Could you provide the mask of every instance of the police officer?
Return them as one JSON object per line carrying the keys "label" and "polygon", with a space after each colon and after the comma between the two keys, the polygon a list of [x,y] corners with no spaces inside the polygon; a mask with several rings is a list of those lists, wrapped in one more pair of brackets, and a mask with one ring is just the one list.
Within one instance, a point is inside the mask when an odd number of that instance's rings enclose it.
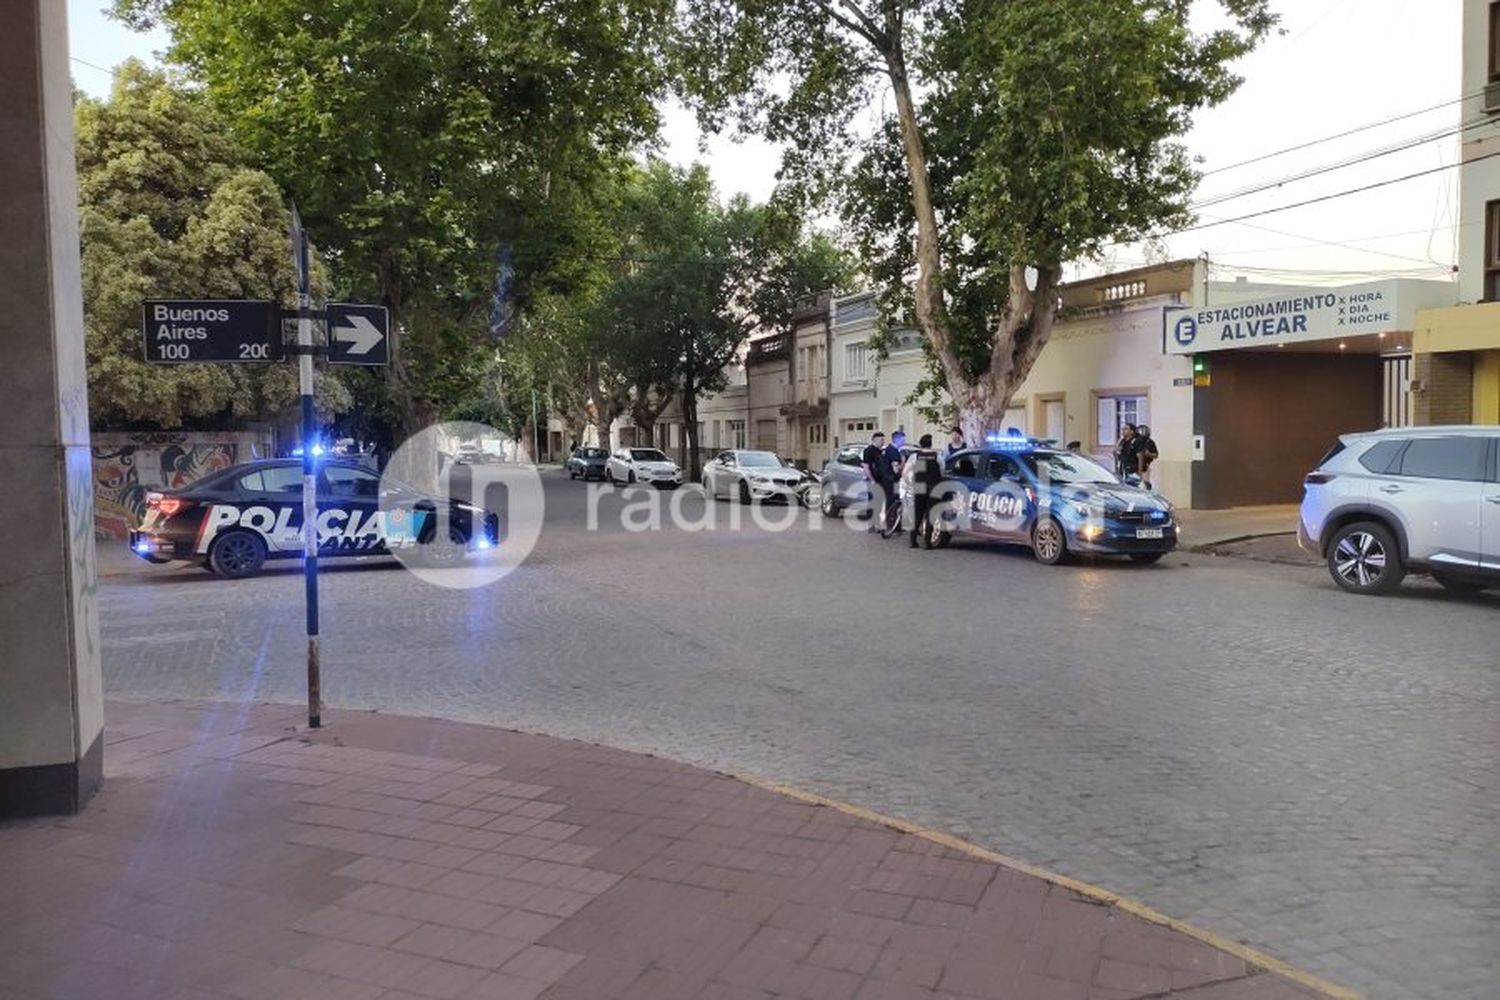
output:
{"label": "police officer", "polygon": [[932,549],[934,533],[930,521],[933,494],[942,480],[942,465],[936,452],[933,448],[931,434],[923,434],[919,440],[917,449],[907,457],[903,470],[903,476],[911,502],[905,513],[909,535],[910,548],[917,548],[919,536],[926,548]]}

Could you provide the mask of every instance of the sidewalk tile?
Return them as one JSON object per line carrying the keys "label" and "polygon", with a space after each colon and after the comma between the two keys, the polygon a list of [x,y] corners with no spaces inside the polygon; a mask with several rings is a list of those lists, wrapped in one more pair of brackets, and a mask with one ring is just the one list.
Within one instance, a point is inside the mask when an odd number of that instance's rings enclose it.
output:
{"label": "sidewalk tile", "polygon": [[292,923],[292,929],[315,935],[369,945],[387,946],[417,927],[420,922],[385,914],[363,912],[338,906],[327,906],[310,916]]}

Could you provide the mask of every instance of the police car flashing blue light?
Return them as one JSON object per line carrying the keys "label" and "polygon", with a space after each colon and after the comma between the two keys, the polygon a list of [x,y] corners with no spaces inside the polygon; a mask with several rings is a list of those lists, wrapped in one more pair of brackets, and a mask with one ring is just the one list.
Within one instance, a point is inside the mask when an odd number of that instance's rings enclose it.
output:
{"label": "police car flashing blue light", "polygon": [[1113,473],[1086,457],[1033,438],[1009,435],[990,438],[985,446],[952,455],[944,464],[946,483],[936,502],[933,519],[937,544],[946,545],[955,534],[1027,545],[1041,563],[1056,564],[1071,555],[1125,555],[1139,562],[1155,562],[1177,546],[1177,527],[1172,504],[1159,494],[1119,480]]}

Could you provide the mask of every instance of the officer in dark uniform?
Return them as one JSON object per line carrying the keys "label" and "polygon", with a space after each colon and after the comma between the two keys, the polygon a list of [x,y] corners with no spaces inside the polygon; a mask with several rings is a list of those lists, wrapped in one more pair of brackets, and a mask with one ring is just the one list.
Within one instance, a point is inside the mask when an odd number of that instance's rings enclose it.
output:
{"label": "officer in dark uniform", "polygon": [[927,549],[932,549],[934,532],[930,520],[930,513],[933,502],[933,495],[943,478],[941,461],[933,448],[931,434],[924,434],[919,440],[917,449],[907,459],[903,470],[911,502],[906,512],[910,548],[917,548],[919,536]]}

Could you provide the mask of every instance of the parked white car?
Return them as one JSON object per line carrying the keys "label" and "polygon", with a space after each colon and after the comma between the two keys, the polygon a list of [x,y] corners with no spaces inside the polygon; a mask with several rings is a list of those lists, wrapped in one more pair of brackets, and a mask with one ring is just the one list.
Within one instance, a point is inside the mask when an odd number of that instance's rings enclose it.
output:
{"label": "parked white car", "polygon": [[726,450],[719,453],[703,466],[702,485],[709,496],[738,498],[741,503],[779,498],[791,501],[797,501],[797,489],[804,479],[802,471],[788,464],[773,452],[754,450]]}
{"label": "parked white car", "polygon": [[654,448],[628,447],[618,449],[610,456],[605,465],[605,478],[613,484],[641,483],[674,489],[682,483],[682,470],[662,452]]}
{"label": "parked white car", "polygon": [[1325,559],[1335,584],[1355,593],[1389,593],[1396,589],[1409,569],[1426,570],[1444,587],[1461,593],[1500,584],[1500,428],[1489,426],[1438,426],[1391,429],[1343,436],[1306,480],[1298,536],[1303,548]]}

